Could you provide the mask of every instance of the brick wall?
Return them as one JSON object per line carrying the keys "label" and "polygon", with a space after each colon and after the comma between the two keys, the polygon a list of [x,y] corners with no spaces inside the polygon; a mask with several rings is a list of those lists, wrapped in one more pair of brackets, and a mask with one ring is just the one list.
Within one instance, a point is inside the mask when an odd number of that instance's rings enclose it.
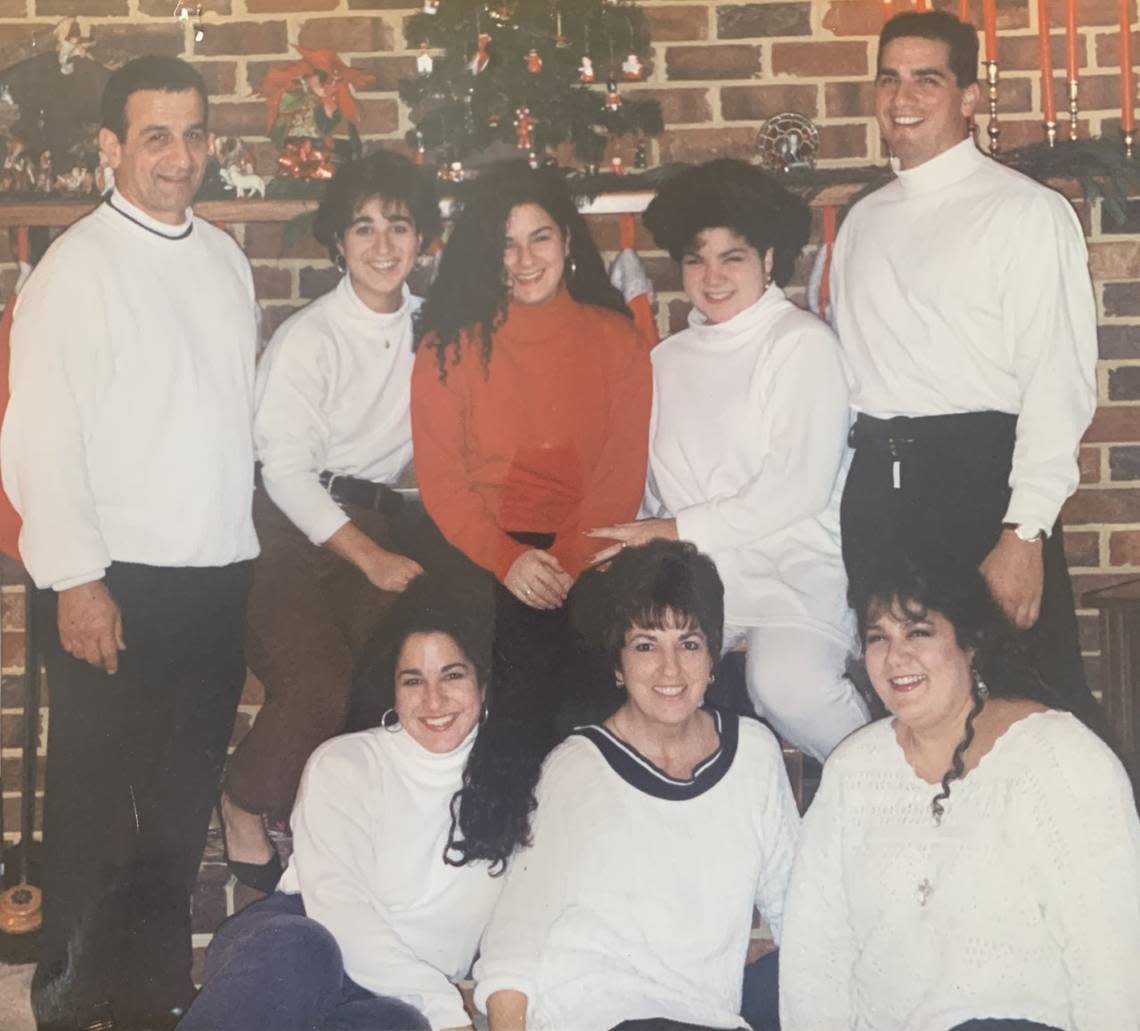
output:
{"label": "brick wall", "polygon": [[[885,6],[878,0],[779,0],[738,3],[643,0],[655,45],[648,81],[620,87],[654,96],[662,103],[667,131],[650,147],[653,161],[693,161],[721,155],[751,157],[759,121],[779,111],[795,109],[820,125],[823,165],[863,165],[882,157],[877,127],[867,116],[876,36]],[[201,69],[214,95],[211,126],[219,133],[241,135],[251,144],[260,173],[273,174],[276,154],[264,135],[264,105],[252,94],[268,67],[292,59],[289,44],[336,48],[346,60],[375,74],[376,86],[360,95],[365,144],[405,148],[401,137],[411,124],[395,93],[398,80],[414,74],[414,54],[403,34],[410,0],[205,0],[205,39],[195,45],[190,25],[173,20],[171,0],[0,0],[0,69],[50,47],[58,19],[78,15],[83,34],[94,36],[93,57],[111,65],[144,51],[184,56]],[[1082,487],[1066,508],[1068,549],[1077,592],[1140,574],[1140,201],[1134,201],[1124,229],[1108,229],[1099,210],[1079,209],[1089,236],[1101,327],[1100,409],[1081,449]],[[270,330],[299,305],[327,290],[335,277],[315,243],[301,243],[283,254],[280,225],[252,224],[231,227],[251,259]],[[1041,139],[1036,6],[1027,0],[999,0],[1002,143],[1012,146]],[[1116,133],[1119,121],[1117,0],[1080,0],[1083,131]],[[2,593],[4,627],[2,732],[5,816],[9,837],[16,826],[23,614],[17,589]],[[686,308],[673,264],[641,233],[638,242],[661,292],[660,318],[663,329],[682,321]],[[1097,627],[1091,614],[1082,613],[1083,638],[1093,683],[1099,683]],[[1052,0],[1054,67],[1064,69],[1063,0]],[[602,218],[593,222],[600,246],[610,251],[618,244],[615,220]],[[9,292],[15,275],[6,243],[0,236],[0,295]],[[243,733],[259,703],[259,688],[250,685],[236,732]],[[5,582],[12,583],[18,571],[9,564]],[[1134,31],[1134,52],[1140,55],[1140,32]],[[633,147],[618,144],[628,161]],[[1057,97],[1066,95],[1058,73]]]}

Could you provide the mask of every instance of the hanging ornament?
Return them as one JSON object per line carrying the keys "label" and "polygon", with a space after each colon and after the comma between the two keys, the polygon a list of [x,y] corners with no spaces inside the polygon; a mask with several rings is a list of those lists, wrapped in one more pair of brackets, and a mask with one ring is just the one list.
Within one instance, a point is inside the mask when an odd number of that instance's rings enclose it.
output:
{"label": "hanging ornament", "polygon": [[621,107],[622,99],[619,94],[617,84],[615,80],[611,79],[606,82],[607,94],[605,100],[605,106],[607,110],[616,111]]}
{"label": "hanging ornament", "polygon": [[513,123],[516,129],[516,144],[519,150],[531,151],[533,147],[533,131],[537,120],[531,115],[528,107],[519,107],[516,112],[516,116]]}
{"label": "hanging ornament", "polygon": [[543,59],[536,49],[532,47],[526,56],[526,66],[529,73],[537,75],[541,72],[543,65]]}
{"label": "hanging ornament", "polygon": [[456,160],[450,163],[448,175],[449,182],[460,183],[464,181],[465,175],[462,161]]}
{"label": "hanging ornament", "polygon": [[417,129],[415,135],[416,144],[414,161],[416,165],[421,166],[425,163],[425,153],[424,138],[422,132]]}
{"label": "hanging ornament", "polygon": [[468,63],[468,69],[473,74],[478,74],[485,70],[489,62],[489,54],[488,49],[491,38],[491,34],[482,32],[477,34],[477,49]]}
{"label": "hanging ornament", "polygon": [[636,53],[630,52],[626,56],[621,65],[623,76],[626,81],[641,81],[644,77],[644,67],[640,59]]}
{"label": "hanging ornament", "polygon": [[428,76],[432,73],[434,66],[434,61],[432,56],[428,51],[428,45],[426,41],[422,41],[420,47],[419,52],[416,58],[416,68],[419,75],[424,77]]}
{"label": "hanging ornament", "polygon": [[614,155],[611,159],[611,170],[614,175],[621,176],[625,176],[625,170],[621,156]]}
{"label": "hanging ornament", "polygon": [[423,0],[422,10],[424,14],[431,15],[437,14],[439,6],[439,0]]}
{"label": "hanging ornament", "polygon": [[536,153],[533,149],[528,152],[528,164],[531,169],[537,169],[539,166],[539,161]]}
{"label": "hanging ornament", "polygon": [[595,80],[595,74],[592,59],[588,56],[583,56],[579,68],[579,80],[583,83],[593,83]]}
{"label": "hanging ornament", "polygon": [[647,149],[644,141],[639,141],[635,149],[633,167],[637,170],[645,170],[648,166],[647,153]]}

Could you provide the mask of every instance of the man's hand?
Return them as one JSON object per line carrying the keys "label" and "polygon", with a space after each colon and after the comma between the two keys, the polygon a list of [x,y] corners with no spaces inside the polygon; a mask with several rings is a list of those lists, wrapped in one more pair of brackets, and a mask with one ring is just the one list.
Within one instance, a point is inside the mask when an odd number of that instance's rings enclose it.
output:
{"label": "man's hand", "polygon": [[97,580],[58,592],[58,625],[60,640],[64,650],[76,658],[85,661],[109,674],[116,674],[118,667],[119,651],[125,649],[121,611],[104,581]]}
{"label": "man's hand", "polygon": [[402,592],[412,580],[423,572],[422,566],[412,559],[381,547],[351,522],[347,522],[325,541],[323,546],[357,567],[376,588],[387,591]]}
{"label": "man's hand", "polygon": [[527,996],[514,990],[502,990],[492,993],[487,1000],[487,1013],[491,1031],[525,1031],[528,1002]]}
{"label": "man's hand", "polygon": [[1039,617],[1043,588],[1043,541],[1023,541],[1010,529],[1004,529],[997,543],[981,564],[980,570],[995,600],[1010,621],[1021,630],[1034,626]]}
{"label": "man's hand", "polygon": [[632,522],[595,528],[585,532],[587,536],[613,540],[619,542],[594,553],[587,562],[588,566],[596,566],[608,561],[614,557],[625,547],[636,547],[656,539],[678,540],[675,518],[651,518]]}
{"label": "man's hand", "polygon": [[522,554],[513,562],[504,579],[504,585],[523,603],[535,609],[550,610],[558,608],[564,603],[573,581],[555,557],[545,550],[532,548]]}

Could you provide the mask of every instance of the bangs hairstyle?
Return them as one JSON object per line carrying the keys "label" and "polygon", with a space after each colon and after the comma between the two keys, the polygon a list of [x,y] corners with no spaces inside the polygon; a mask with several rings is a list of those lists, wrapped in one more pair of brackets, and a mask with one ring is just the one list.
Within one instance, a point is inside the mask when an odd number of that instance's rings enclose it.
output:
{"label": "bangs hairstyle", "polygon": [[104,88],[100,106],[100,127],[111,130],[122,144],[127,138],[126,106],[131,94],[142,91],[179,92],[193,89],[202,101],[204,126],[208,119],[208,92],[203,78],[195,68],[186,62],[174,57],[148,55],[130,61],[110,75]]}
{"label": "bangs hairstyle", "polygon": [[958,88],[964,88],[976,82],[978,78],[979,48],[977,30],[973,25],[962,21],[945,11],[905,11],[887,21],[880,32],[876,71],[881,68],[883,50],[889,42],[899,38],[920,38],[945,43],[948,48],[948,65],[954,75]]}
{"label": "bangs hairstyle", "polygon": [[654,540],[644,545],[620,551],[603,574],[599,587],[605,598],[599,629],[600,643],[611,668],[618,668],[627,631],[635,627],[650,629],[679,628],[702,630],[715,663],[720,654],[724,621],[723,585],[713,561],[686,541]]}
{"label": "bangs hairstyle", "polygon": [[644,213],[643,221],[659,246],[668,251],[674,261],[680,262],[685,252],[696,245],[699,234],[707,229],[726,228],[743,238],[763,256],[769,248],[773,249],[773,279],[781,288],[793,276],[796,261],[810,234],[811,214],[807,204],[763,171],[738,159],[718,159],[689,169],[670,179],[663,185]]}
{"label": "bangs hairstyle", "polygon": [[421,310],[421,339],[428,339],[437,353],[441,377],[446,375],[448,349],[454,348],[457,357],[460,338],[465,331],[480,339],[485,367],[490,363],[494,330],[506,315],[509,293],[504,274],[505,231],[510,212],[519,205],[536,204],[549,215],[568,244],[565,279],[568,292],[578,302],[603,307],[631,317],[620,292],[612,285],[585,221],[561,172],[556,168],[531,169],[525,161],[511,161],[491,166],[476,178],[461,185],[456,199],[460,208],[440,261],[438,275]]}
{"label": "bangs hairstyle", "polygon": [[341,166],[329,183],[314,219],[313,236],[328,249],[331,260],[335,263],[338,253],[338,246],[363,204],[374,197],[379,197],[383,208],[389,205],[403,207],[412,220],[416,231],[421,237],[421,250],[425,249],[439,236],[441,229],[439,202],[432,179],[408,160],[397,153],[382,150]]}

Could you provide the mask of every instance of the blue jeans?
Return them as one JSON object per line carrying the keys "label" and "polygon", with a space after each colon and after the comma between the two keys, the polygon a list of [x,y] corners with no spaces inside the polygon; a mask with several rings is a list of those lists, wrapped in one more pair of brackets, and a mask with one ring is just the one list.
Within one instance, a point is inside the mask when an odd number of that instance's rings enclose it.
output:
{"label": "blue jeans", "polygon": [[225,922],[214,937],[207,953],[203,987],[178,1027],[180,1031],[430,1031],[430,1023],[418,1010],[394,998],[378,996],[354,983],[345,973],[339,947],[329,931],[305,914],[301,895],[277,892]]}

